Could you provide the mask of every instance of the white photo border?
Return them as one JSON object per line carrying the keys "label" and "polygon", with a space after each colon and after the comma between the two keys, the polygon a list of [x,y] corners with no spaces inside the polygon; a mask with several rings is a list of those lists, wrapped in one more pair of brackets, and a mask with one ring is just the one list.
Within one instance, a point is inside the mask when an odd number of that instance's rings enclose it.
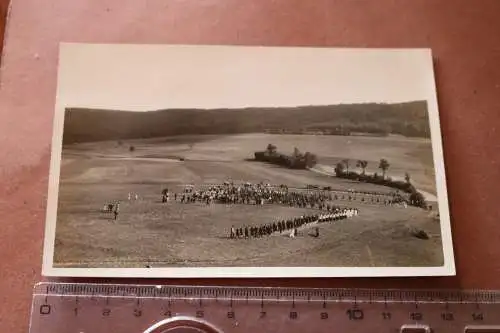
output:
{"label": "white photo border", "polygon": [[[410,52],[422,52],[426,59],[428,67],[432,74],[428,78],[433,82],[425,82],[428,96],[427,102],[436,184],[440,221],[441,235],[444,265],[436,267],[423,266],[419,267],[200,267],[194,268],[190,267],[115,268],[55,268],[53,263],[59,188],[59,179],[61,164],[62,142],[65,110],[66,106],[56,101],[52,141],[46,217],[42,272],[42,276],[53,277],[72,277],[175,278],[284,278],[329,277],[400,277],[433,276],[451,276],[456,275],[456,271],[453,246],[443,150],[442,137],[438,106],[432,53],[430,49],[421,48],[405,49],[367,49],[357,48],[356,50],[406,50]],[[237,48],[250,48],[254,46],[166,45],[164,47]],[[95,44],[61,43],[61,53],[64,49],[86,45],[99,45]],[[123,47],[130,44],[101,44],[105,46],[116,45]],[[60,81],[61,71],[58,71],[58,92],[60,89]],[[304,49],[319,50],[326,48],[308,47]],[[291,49],[291,47],[277,47],[281,49]],[[349,50],[349,48],[339,48],[339,50]],[[257,47],[261,48],[274,48],[272,47]]]}

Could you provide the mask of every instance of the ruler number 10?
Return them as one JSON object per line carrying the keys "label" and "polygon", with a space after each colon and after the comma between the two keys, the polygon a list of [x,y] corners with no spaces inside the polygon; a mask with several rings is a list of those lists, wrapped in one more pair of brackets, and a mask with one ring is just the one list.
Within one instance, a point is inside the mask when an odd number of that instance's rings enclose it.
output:
{"label": "ruler number 10", "polygon": [[362,310],[358,309],[350,309],[346,311],[346,313],[348,316],[349,320],[360,320],[364,319],[364,314]]}

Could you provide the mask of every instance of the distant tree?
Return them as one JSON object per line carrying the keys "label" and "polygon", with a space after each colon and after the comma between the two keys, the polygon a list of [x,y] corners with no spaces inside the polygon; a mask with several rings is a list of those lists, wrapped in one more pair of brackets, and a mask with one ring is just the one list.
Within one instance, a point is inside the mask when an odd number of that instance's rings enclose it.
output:
{"label": "distant tree", "polygon": [[336,164],[335,171],[336,175],[338,176],[343,174],[345,169],[345,164],[341,162],[340,162]]}
{"label": "distant tree", "polygon": [[315,154],[308,152],[307,151],[304,155],[304,156],[306,167],[310,168],[314,167],[317,163],[317,157]]}
{"label": "distant tree", "polygon": [[135,151],[135,147],[134,146],[130,146],[129,149],[130,153],[131,152]]}
{"label": "distant tree", "polygon": [[347,173],[349,173],[349,159],[345,159],[341,161],[342,165],[343,163],[345,167]]}
{"label": "distant tree", "polygon": [[385,159],[381,159],[379,165],[379,169],[381,169],[383,173],[382,175],[383,179],[385,179],[386,173],[390,166],[389,162]]}
{"label": "distant tree", "polygon": [[368,164],[369,163],[365,160],[358,160],[356,166],[362,169],[361,175],[365,175],[366,168]]}
{"label": "distant tree", "polygon": [[297,147],[294,148],[293,157],[297,158],[301,158],[302,156],[302,154]]}
{"label": "distant tree", "polygon": [[269,143],[266,149],[266,150],[269,154],[273,154],[276,153],[277,147],[274,145],[270,143]]}
{"label": "distant tree", "polygon": [[411,180],[411,178],[409,174],[409,173],[406,172],[405,175],[405,180],[407,184],[410,184]]}
{"label": "distant tree", "polygon": [[410,203],[415,206],[420,207],[426,207],[426,203],[425,198],[420,192],[416,191],[413,191],[415,192],[412,192],[409,198]]}

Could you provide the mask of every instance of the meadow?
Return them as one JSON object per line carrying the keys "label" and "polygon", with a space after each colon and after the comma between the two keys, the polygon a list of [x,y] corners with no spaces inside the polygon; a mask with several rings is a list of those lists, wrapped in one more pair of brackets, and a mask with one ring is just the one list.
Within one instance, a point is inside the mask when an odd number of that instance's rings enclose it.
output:
{"label": "meadow", "polygon": [[[146,265],[183,267],[224,266],[442,266],[443,258],[439,220],[435,219],[433,213],[414,207],[402,208],[343,201],[335,204],[359,208],[359,216],[337,222],[320,225],[321,238],[310,237],[307,230],[301,230],[295,239],[280,235],[257,239],[226,239],[231,225],[255,225],[314,212],[310,209],[284,207],[275,205],[253,206],[241,205],[161,203],[161,190],[166,187],[175,192],[181,192],[186,184],[198,185],[224,182],[230,180],[237,182],[262,182],[302,188],[311,184],[342,189],[389,192],[393,189],[375,185],[350,181],[307,170],[291,170],[264,163],[249,161],[255,151],[264,150],[269,142],[275,144],[279,151],[290,152],[296,147],[303,152],[309,151],[318,155],[320,166],[331,166],[343,159],[349,159],[354,169],[356,159],[368,160],[367,172],[377,172],[378,162],[383,157],[391,164],[388,176],[401,177],[408,171],[415,186],[431,193],[436,194],[430,139],[395,137],[324,136],[320,135],[277,135],[260,134],[175,136],[149,139],[79,143],[64,146],[61,167],[54,261],[54,267],[142,267]],[[120,200],[122,204],[119,218],[114,222],[112,216],[101,211],[105,202]],[[427,240],[415,238],[410,231],[415,228],[425,230],[431,237]],[[127,201],[128,192],[138,193],[139,200]]]}

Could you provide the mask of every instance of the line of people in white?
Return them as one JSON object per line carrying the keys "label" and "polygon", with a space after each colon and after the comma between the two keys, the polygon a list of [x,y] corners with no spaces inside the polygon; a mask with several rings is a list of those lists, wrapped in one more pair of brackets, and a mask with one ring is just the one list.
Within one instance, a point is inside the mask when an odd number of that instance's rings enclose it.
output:
{"label": "line of people in white", "polygon": [[338,218],[339,217],[344,217],[344,216],[348,218],[355,216],[357,216],[359,212],[359,210],[355,208],[343,208],[345,209],[340,209],[340,212],[330,213],[324,214],[320,214],[318,218],[318,222],[325,222],[334,220]]}
{"label": "line of people in white", "polygon": [[[356,208],[342,208],[344,209],[339,209],[334,213],[320,214],[315,222],[317,223],[321,223],[333,221],[337,221],[343,219],[350,218],[358,215],[360,211]],[[298,236],[298,229],[294,228],[289,235],[290,238],[294,238]],[[318,227],[315,228],[315,233],[310,236],[316,237],[316,238],[320,236]]]}
{"label": "line of people in white", "polygon": [[[319,214],[305,215],[289,219],[279,219],[273,222],[264,224],[257,226],[249,226],[247,225],[239,227],[232,226],[230,230],[229,238],[234,239],[238,239],[259,238],[277,233],[281,234],[287,231],[291,231],[289,236],[293,238],[297,236],[298,228],[316,223],[316,224],[340,220],[352,217],[358,215],[358,209],[354,208],[335,208],[332,212]],[[318,228],[315,237],[319,237],[319,231]]]}

